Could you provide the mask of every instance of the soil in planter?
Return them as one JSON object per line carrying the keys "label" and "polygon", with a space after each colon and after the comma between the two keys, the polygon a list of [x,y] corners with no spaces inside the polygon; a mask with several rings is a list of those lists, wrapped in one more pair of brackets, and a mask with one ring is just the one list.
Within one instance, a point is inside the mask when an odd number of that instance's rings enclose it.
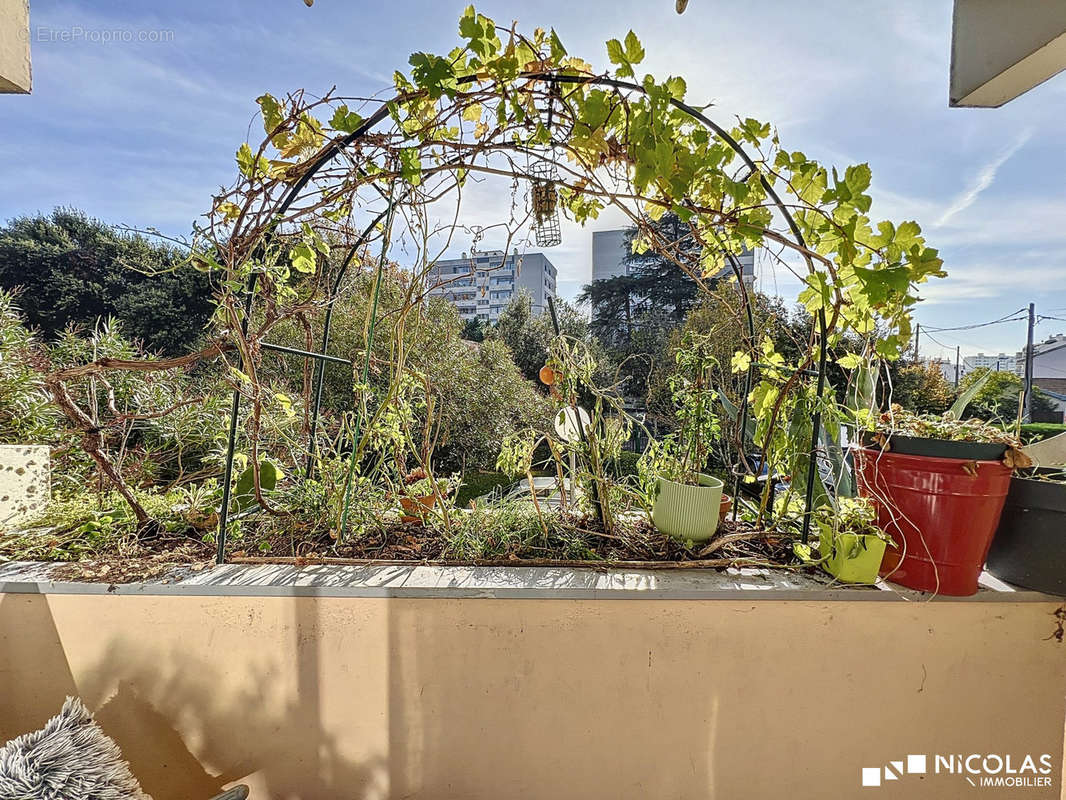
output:
{"label": "soil in planter", "polygon": [[[328,538],[304,542],[293,551],[287,552],[283,542],[271,546],[270,553],[308,559],[336,557],[352,559],[478,563],[606,563],[627,561],[696,562],[708,560],[763,562],[768,566],[785,564],[791,562],[791,538],[758,529],[746,523],[723,522],[714,540],[689,547],[661,533],[645,521],[620,523],[614,532],[606,534],[595,518],[576,515],[557,515],[552,518],[547,538],[539,528],[518,526],[484,531],[478,539],[462,542],[462,531],[446,536],[439,528],[420,524],[393,524],[337,544]],[[270,556],[264,552],[235,550],[232,556]]]}
{"label": "soil in planter", "polygon": [[[644,520],[623,521],[610,535],[603,531],[594,517],[558,514],[550,516],[549,534],[546,538],[538,523],[480,530],[480,536],[463,542],[461,530],[448,537],[435,525],[391,523],[337,544],[325,529],[279,530],[278,520],[262,516],[243,521],[243,535],[228,546],[227,559],[238,561],[244,559],[313,561],[333,558],[424,563],[589,566],[635,563],[680,567],[773,566],[793,565],[790,536],[755,528],[748,523],[724,520],[713,540],[690,547],[664,535]],[[137,544],[129,537],[88,552],[57,549],[54,545],[69,541],[53,531],[36,531],[0,538],[0,558],[65,561],[53,574],[60,580],[116,583],[156,580],[182,565],[207,565],[213,562],[214,543],[203,540],[203,533],[190,528],[189,535],[168,533]],[[468,523],[466,536],[479,527]]]}
{"label": "soil in planter", "polygon": [[184,566],[205,567],[213,563],[214,548],[197,539],[168,537],[141,545],[130,545],[119,551],[102,552],[90,557],[62,563],[50,575],[54,580],[116,584],[156,580],[172,572],[175,568]]}

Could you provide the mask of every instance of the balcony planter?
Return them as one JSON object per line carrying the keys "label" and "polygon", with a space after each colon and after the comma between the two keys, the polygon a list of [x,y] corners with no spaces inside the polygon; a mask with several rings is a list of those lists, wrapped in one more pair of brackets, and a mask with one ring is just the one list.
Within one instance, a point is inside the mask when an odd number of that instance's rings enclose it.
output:
{"label": "balcony planter", "polygon": [[917,590],[957,596],[973,595],[977,590],[977,581],[996,530],[1010,483],[1011,470],[1000,461],[912,455],[866,448],[855,450],[859,493],[873,500],[877,508],[878,524],[895,542],[887,548],[880,573],[889,580]]}
{"label": "balcony planter", "polygon": [[723,481],[700,472],[697,485],[685,484],[659,477],[657,495],[652,508],[652,522],[661,532],[680,540],[697,542],[709,540],[717,530],[724,486]]}
{"label": "balcony planter", "polygon": [[[872,584],[877,580],[879,568],[889,539],[877,523],[877,506],[868,499],[845,495],[839,496],[815,510],[813,518],[819,532],[819,562],[825,571],[843,583]],[[810,560],[809,547],[796,545],[796,553],[806,562]]]}
{"label": "balcony planter", "polygon": [[1066,483],[1015,476],[1010,483],[1010,487],[996,535],[988,555],[987,569],[998,578],[1023,587],[1060,596],[1066,595]]}

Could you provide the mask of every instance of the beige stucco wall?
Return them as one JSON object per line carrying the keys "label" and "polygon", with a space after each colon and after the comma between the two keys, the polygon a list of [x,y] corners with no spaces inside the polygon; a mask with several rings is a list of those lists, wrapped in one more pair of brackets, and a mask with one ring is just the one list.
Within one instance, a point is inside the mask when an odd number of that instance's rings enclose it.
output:
{"label": "beige stucco wall", "polygon": [[973,790],[959,776],[911,776],[876,790],[859,788],[860,769],[916,753],[1052,753],[1055,770],[1050,790],[982,790],[981,797],[1058,797],[1066,690],[1066,647],[1053,639],[1055,604],[1035,602],[867,602],[292,598],[0,594],[0,741],[42,724],[68,694],[81,694],[130,759],[135,772],[157,800],[207,798],[224,782],[240,779],[253,785],[253,798],[729,798],[968,797]]}
{"label": "beige stucco wall", "polygon": [[0,0],[0,93],[28,93],[31,89],[29,6],[28,0]]}

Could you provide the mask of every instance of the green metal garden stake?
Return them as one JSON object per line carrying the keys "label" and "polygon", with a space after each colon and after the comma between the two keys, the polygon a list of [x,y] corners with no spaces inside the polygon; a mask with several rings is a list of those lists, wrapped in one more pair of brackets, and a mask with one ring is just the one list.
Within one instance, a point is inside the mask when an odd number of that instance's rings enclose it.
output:
{"label": "green metal garden stake", "polygon": [[[378,304],[384,265],[390,240],[394,208],[394,180],[390,185],[387,214],[384,227],[382,250],[377,269],[376,279],[372,297],[371,312],[361,383],[364,387],[368,384],[372,349],[374,339]],[[355,419],[348,473],[345,480],[344,500],[337,533],[338,543],[346,528],[350,502],[350,495],[355,469],[361,431],[361,413],[357,412]]]}

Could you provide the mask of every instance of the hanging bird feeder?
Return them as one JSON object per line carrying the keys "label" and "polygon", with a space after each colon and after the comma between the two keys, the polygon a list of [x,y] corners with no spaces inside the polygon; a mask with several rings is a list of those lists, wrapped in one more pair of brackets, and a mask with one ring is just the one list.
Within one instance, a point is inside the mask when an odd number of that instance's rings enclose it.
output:
{"label": "hanging bird feeder", "polygon": [[[561,244],[561,228],[558,207],[558,188],[559,175],[556,160],[556,150],[552,141],[549,146],[545,157],[536,156],[531,153],[528,161],[531,184],[531,205],[534,218],[534,231],[536,244],[540,247],[552,247]],[[546,128],[549,134],[552,130],[555,97],[558,92],[558,85],[552,85],[546,115]]]}
{"label": "hanging bird feeder", "polygon": [[559,176],[556,165],[551,162],[539,161],[531,165],[530,172],[532,180],[531,201],[534,218],[534,229],[536,245],[540,247],[552,247],[561,244],[561,230],[559,213],[557,184]]}

